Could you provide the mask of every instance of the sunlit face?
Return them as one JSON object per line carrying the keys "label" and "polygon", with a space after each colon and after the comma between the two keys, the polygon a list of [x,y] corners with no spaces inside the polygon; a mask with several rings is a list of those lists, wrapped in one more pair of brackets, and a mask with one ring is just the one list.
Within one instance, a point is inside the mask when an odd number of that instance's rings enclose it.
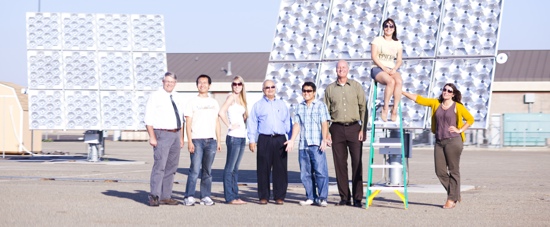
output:
{"label": "sunlit face", "polygon": [[210,84],[208,82],[208,78],[202,77],[198,79],[197,87],[199,91],[200,94],[203,94],[208,93],[210,86]]}
{"label": "sunlit face", "polygon": [[315,95],[316,93],[311,86],[304,86],[302,89],[302,95],[305,101],[308,102],[309,102],[315,99]]}
{"label": "sunlit face", "polygon": [[339,61],[337,65],[336,71],[337,73],[338,78],[346,78],[348,74],[349,70],[349,67],[347,62],[343,61]]}
{"label": "sunlit face", "polygon": [[175,87],[177,80],[169,76],[165,76],[163,80],[163,88],[166,92],[171,93]]}
{"label": "sunlit face", "polygon": [[449,86],[445,86],[442,91],[442,96],[444,100],[448,100],[453,98],[454,96],[454,92],[453,88]]}
{"label": "sunlit face", "polygon": [[232,88],[233,92],[237,94],[241,92],[243,90],[243,86],[244,84],[239,80],[237,79],[232,82]]}
{"label": "sunlit face", "polygon": [[388,23],[387,21],[385,25],[384,23],[384,33],[385,35],[389,35],[391,36],[395,30],[395,24],[394,24],[390,21],[388,21]]}
{"label": "sunlit face", "polygon": [[273,81],[265,81],[263,85],[263,91],[265,96],[269,98],[271,98],[275,97],[276,87]]}

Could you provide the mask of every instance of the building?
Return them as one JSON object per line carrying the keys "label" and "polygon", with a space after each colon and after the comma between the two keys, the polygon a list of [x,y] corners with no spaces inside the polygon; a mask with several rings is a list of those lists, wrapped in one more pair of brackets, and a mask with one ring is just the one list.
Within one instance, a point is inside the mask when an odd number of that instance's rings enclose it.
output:
{"label": "building", "polygon": [[[491,114],[514,113],[550,113],[550,50],[501,50],[498,54],[505,54],[506,62],[502,64],[497,64],[492,93],[493,96],[490,108]],[[531,104],[526,104],[524,101],[525,94],[533,94],[535,101]]]}
{"label": "building", "polygon": [[[550,50],[500,50],[492,87],[492,96],[488,116],[489,125],[487,130],[472,132],[471,141],[477,144],[490,144],[498,146],[502,143],[503,132],[502,127],[503,123],[502,114],[507,113],[537,113],[550,114],[550,91],[550,54]],[[246,80],[249,104],[252,104],[261,97],[261,83],[265,78],[270,53],[265,51],[260,53],[171,53],[167,54],[169,70],[175,72],[178,76],[178,84],[176,90],[185,94],[196,94],[195,78],[201,74],[207,74],[214,80],[211,88],[212,96],[222,104],[226,95],[230,90],[230,83],[235,75],[242,75]],[[533,103],[528,104],[523,101],[526,96],[536,99]]]}
{"label": "building", "polygon": [[12,83],[4,82],[0,82],[0,155],[7,154],[23,154],[42,150],[41,131],[37,130],[29,130],[28,97],[24,91],[24,87]]}
{"label": "building", "polygon": [[[550,50],[501,50],[498,55],[494,80],[491,86],[492,90],[492,96],[489,111],[489,123],[488,130],[470,132],[472,141],[477,144],[487,144],[498,145],[503,144],[504,130],[505,123],[502,114],[520,113],[527,114],[550,114],[550,60]],[[249,108],[262,97],[262,83],[265,79],[270,52],[247,52],[243,53],[167,53],[168,70],[178,74],[178,83],[175,90],[187,96],[197,95],[196,82],[197,76],[201,74],[209,75],[214,80],[210,90],[212,95],[222,105],[231,89],[230,84],[234,76],[239,75],[245,79]],[[27,96],[21,93],[22,87],[8,83],[0,83],[0,95],[1,115],[9,117],[2,117],[0,121],[0,128],[2,132],[0,138],[0,152],[7,151],[21,153],[26,150],[40,151],[41,132],[37,130],[32,134],[28,126],[28,115]],[[122,140],[148,140],[146,132],[123,132]],[[222,123],[222,139],[225,138],[226,127]],[[540,133],[539,135],[549,139],[550,135]],[[11,115],[16,123],[12,123]],[[24,138],[20,143],[18,138]],[[546,128],[541,128],[544,133]]]}
{"label": "building", "polygon": [[515,146],[550,146],[550,50],[500,50],[496,61],[503,64],[497,64],[495,77],[492,89],[492,100],[490,104],[490,117],[489,134],[485,136],[488,144],[494,145]]}

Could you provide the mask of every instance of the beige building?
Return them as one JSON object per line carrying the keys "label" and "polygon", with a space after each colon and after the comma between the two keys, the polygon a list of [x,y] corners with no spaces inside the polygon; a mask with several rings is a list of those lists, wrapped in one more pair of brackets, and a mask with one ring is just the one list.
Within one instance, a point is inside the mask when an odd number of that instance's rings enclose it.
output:
{"label": "beige building", "polygon": [[[212,81],[210,92],[213,98],[217,100],[221,107],[231,90],[231,83],[234,77],[238,75],[243,77],[245,81],[245,87],[247,94],[248,109],[263,96],[262,91],[262,83],[265,78],[269,56],[269,52],[249,52],[245,53],[187,53],[183,54],[177,53],[168,53],[167,58],[168,70],[174,72],[178,77],[178,83],[175,90],[181,93],[185,96],[193,96],[198,94],[196,83],[196,79],[200,74],[205,74],[211,77]],[[227,128],[220,120],[222,133],[221,140],[225,141]]]}
{"label": "beige building", "polygon": [[13,154],[38,153],[42,150],[41,131],[37,130],[29,130],[28,96],[23,91],[24,87],[12,83],[0,82],[0,154]]}
{"label": "beige building", "polygon": [[[550,50],[501,50],[498,54],[505,54],[506,62],[502,64],[497,64],[492,94],[493,95],[490,110],[492,114],[513,113],[550,113]],[[526,93],[528,99],[531,98],[532,103],[528,104],[525,99]]]}

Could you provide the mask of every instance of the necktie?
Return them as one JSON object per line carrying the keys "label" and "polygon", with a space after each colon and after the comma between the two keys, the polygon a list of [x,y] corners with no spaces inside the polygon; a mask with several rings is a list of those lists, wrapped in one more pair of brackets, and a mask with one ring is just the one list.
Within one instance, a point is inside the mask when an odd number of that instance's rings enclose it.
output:
{"label": "necktie", "polygon": [[176,129],[179,129],[181,126],[181,121],[180,119],[178,110],[175,103],[174,102],[172,98],[172,95],[170,95],[170,98],[173,106],[177,121],[177,125]]}

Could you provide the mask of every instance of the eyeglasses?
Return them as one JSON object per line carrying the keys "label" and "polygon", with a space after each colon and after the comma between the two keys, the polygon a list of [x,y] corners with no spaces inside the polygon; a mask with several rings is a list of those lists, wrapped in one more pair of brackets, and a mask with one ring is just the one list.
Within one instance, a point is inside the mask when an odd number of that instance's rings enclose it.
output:
{"label": "eyeglasses", "polygon": [[277,87],[275,86],[267,86],[263,88],[267,90],[268,89],[274,89]]}
{"label": "eyeglasses", "polygon": [[450,89],[443,88],[443,90],[441,91],[449,93],[454,93],[454,91]]}
{"label": "eyeglasses", "polygon": [[162,81],[165,83],[170,84],[174,84],[178,81]]}
{"label": "eyeglasses", "polygon": [[238,83],[233,82],[232,85],[233,86],[241,86],[244,84],[240,82]]}
{"label": "eyeglasses", "polygon": [[394,28],[394,25],[390,24],[386,24],[382,27],[387,28]]}
{"label": "eyeglasses", "polygon": [[302,90],[303,93],[311,93],[314,91],[312,90]]}

